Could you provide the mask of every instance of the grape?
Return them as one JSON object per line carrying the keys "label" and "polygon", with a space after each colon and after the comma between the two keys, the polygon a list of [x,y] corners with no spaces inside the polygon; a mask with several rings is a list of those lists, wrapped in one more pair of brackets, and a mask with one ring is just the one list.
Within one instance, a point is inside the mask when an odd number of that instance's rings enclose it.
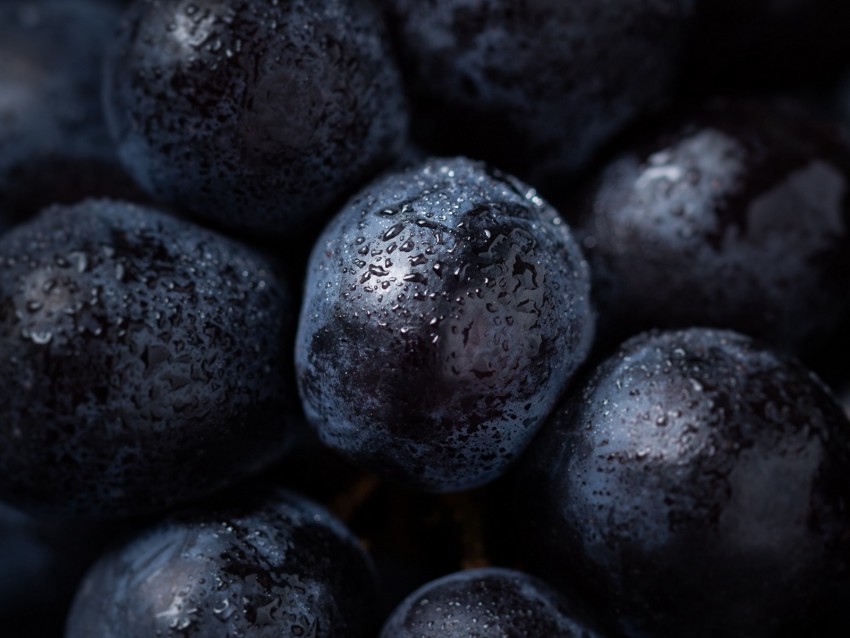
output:
{"label": "grape", "polygon": [[306,414],[325,443],[367,467],[425,490],[450,491],[481,485],[498,477],[524,448],[589,350],[595,320],[589,308],[589,277],[584,260],[559,214],[522,183],[466,159],[434,160],[377,181],[354,197],[324,231],[311,257],[296,342],[296,373]]}
{"label": "grape", "polygon": [[239,504],[193,510],[160,522],[100,558],[83,581],[68,619],[66,638],[200,638],[235,637],[244,638],[355,638],[368,636],[377,593],[372,564],[346,528],[320,506],[291,492],[279,491],[242,500]]}
{"label": "grape", "polygon": [[414,132],[421,143],[435,153],[465,154],[484,159],[531,182],[545,193],[560,186],[568,174],[581,168],[606,140],[665,97],[693,10],[690,0],[619,0],[615,2],[545,0],[469,2],[465,0],[440,0],[425,3],[412,0],[382,0],[390,17],[415,107]]}
{"label": "grape", "polygon": [[703,325],[729,328],[762,338],[782,348],[805,355],[831,339],[850,312],[846,275],[850,270],[850,208],[847,197],[850,151],[845,134],[832,126],[812,120],[799,113],[756,102],[716,101],[644,135],[642,141],[616,158],[585,194],[575,225],[586,251],[594,279],[594,297],[600,309],[600,332],[610,342],[652,327],[676,328]]}
{"label": "grape", "polygon": [[5,398],[0,409],[0,497],[30,511],[102,515],[133,514],[156,510],[213,492],[279,458],[294,434],[285,417],[290,408],[289,335],[295,314],[284,282],[276,276],[274,262],[230,239],[150,209],[117,202],[91,200],[75,206],[51,208],[0,238],[0,382]]}
{"label": "grape", "polygon": [[810,371],[748,338],[728,331],[694,329],[641,335],[627,342],[560,406],[532,446],[520,470],[516,494],[524,513],[516,518],[524,531],[523,545],[535,571],[568,591],[576,590],[626,636],[774,636],[781,628],[796,627],[802,636],[813,620],[832,611],[825,603],[834,602],[840,612],[850,600],[850,539],[847,535],[850,497],[850,425],[832,396]]}
{"label": "grape", "polygon": [[345,2],[338,0],[139,0],[130,6],[108,59],[105,94],[108,119],[122,161],[143,186],[158,200],[234,231],[277,236],[324,223],[328,210],[396,156],[404,142],[407,118],[400,79],[391,59],[377,12],[367,1]]}
{"label": "grape", "polygon": [[119,12],[114,6],[94,0],[26,2],[15,0],[0,4],[0,228],[31,216],[44,206],[55,203],[71,203],[90,196],[142,197],[136,186],[120,167],[104,119],[100,98],[101,65],[106,47],[118,22]]}
{"label": "grape", "polygon": [[[422,586],[387,622],[383,636],[608,636],[623,638],[847,636],[850,589],[846,327],[850,326],[847,132],[769,103],[725,99],[694,106],[721,87],[738,93],[780,88],[792,99],[830,99],[830,79],[850,70],[850,48],[842,37],[849,11],[840,0],[530,0],[353,0],[0,0],[0,442],[0,496],[27,514],[0,513],[0,633],[55,638],[72,588],[118,524],[134,536],[105,553],[79,590],[66,638],[321,636],[375,638],[387,613]],[[573,385],[623,338],[648,327],[682,328],[630,341],[580,387]],[[79,202],[91,193],[150,203],[149,209],[104,199],[49,211],[8,231],[53,202]],[[818,381],[779,350],[803,355],[845,403],[836,403]],[[280,484],[323,502],[351,531],[299,496],[273,491]],[[296,343],[294,305],[286,283],[303,302]],[[727,326],[765,340],[700,327]],[[294,398],[296,372],[307,416]],[[300,438],[305,415],[315,430]]]}
{"label": "grape", "polygon": [[554,638],[591,638],[597,635],[575,619],[574,614],[564,600],[545,583],[519,571],[495,568],[485,568],[453,573],[423,586],[404,600],[388,618],[381,632],[381,638],[511,638],[521,636],[544,636]]}

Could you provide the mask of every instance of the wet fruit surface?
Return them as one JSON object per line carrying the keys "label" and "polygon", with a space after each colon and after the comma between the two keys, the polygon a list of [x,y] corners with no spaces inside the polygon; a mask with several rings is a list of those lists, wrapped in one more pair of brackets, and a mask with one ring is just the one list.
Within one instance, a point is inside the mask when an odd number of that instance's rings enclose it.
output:
{"label": "wet fruit surface", "polygon": [[593,331],[586,264],[561,217],[524,184],[468,160],[434,160],[378,181],[351,200],[320,237],[311,259],[296,343],[296,369],[305,409],[323,441],[367,466],[426,489],[440,491],[470,488],[496,478],[524,448],[572,375],[587,355]]}
{"label": "wet fruit surface", "polygon": [[519,519],[527,534],[523,542],[538,571],[595,604],[603,616],[627,636],[773,636],[782,628],[819,619],[832,595],[848,595],[850,492],[845,481],[850,463],[850,424],[833,398],[809,371],[742,336],[729,332],[695,329],[639,336],[629,341],[556,411],[532,447],[517,488],[526,518]]}
{"label": "wet fruit surface", "polygon": [[545,636],[555,638],[592,638],[598,635],[573,618],[566,602],[545,583],[524,573],[506,569],[488,568],[454,573],[424,586],[410,596],[391,614],[382,630],[381,638],[503,638],[517,636]]}
{"label": "wet fruit surface", "polygon": [[103,556],[84,579],[70,615],[66,638],[273,638],[365,638],[373,619],[377,589],[369,559],[347,530],[320,506],[291,492],[279,491],[243,500],[242,504],[190,512],[160,523]]}
{"label": "wet fruit surface", "polygon": [[404,141],[406,115],[400,80],[389,54],[377,12],[368,2],[245,0],[142,0],[131,5],[110,55],[105,84],[105,98],[110,125],[121,157],[130,172],[159,200],[232,230],[279,236],[304,225],[321,227],[330,206],[337,203],[395,157]]}
{"label": "wet fruit surface", "polygon": [[715,101],[644,136],[643,141],[610,163],[577,208],[580,217],[575,223],[594,276],[594,297],[598,304],[605,337],[613,341],[648,328],[706,325],[735,329],[767,340],[778,347],[804,353],[829,340],[850,312],[846,275],[850,270],[850,144],[844,131],[810,116],[758,102]]}
{"label": "wet fruit surface", "polygon": [[289,296],[271,261],[232,240],[155,211],[121,203],[92,200],[73,207],[54,207],[0,238],[0,381],[6,397],[0,409],[0,488],[3,499],[34,510],[111,515],[155,510],[214,491],[277,458],[288,444],[288,332],[293,319]]}
{"label": "wet fruit surface", "polygon": [[[847,638],[850,634],[850,425],[847,421],[850,323],[850,154],[846,129],[850,89],[850,2],[833,0],[0,0],[0,626],[1,638],[114,638],[378,638],[430,638]],[[98,200],[36,214],[43,207],[102,195],[151,207]],[[116,191],[115,175],[130,171],[142,192]],[[81,587],[70,621],[66,610],[96,552],[102,557]],[[795,353],[835,391],[836,397],[783,351]],[[281,488],[322,502],[328,513]]]}
{"label": "wet fruit surface", "polygon": [[545,192],[560,185],[569,174],[582,167],[602,143],[665,96],[692,13],[692,3],[681,0],[622,0],[615,2],[541,0],[470,2],[463,0],[442,0],[426,3],[409,0],[381,0],[390,17],[415,109],[414,129],[420,142],[434,153],[460,153],[488,160],[503,169],[529,180]]}

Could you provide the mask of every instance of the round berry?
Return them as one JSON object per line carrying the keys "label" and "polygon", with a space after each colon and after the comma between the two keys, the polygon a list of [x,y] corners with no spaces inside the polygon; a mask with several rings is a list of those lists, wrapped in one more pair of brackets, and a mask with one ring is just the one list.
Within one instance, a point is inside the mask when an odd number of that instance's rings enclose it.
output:
{"label": "round berry", "polygon": [[129,7],[108,59],[104,93],[109,123],[125,166],[156,199],[233,230],[280,236],[303,226],[322,227],[327,211],[395,157],[405,141],[406,111],[400,79],[389,53],[379,14],[370,2],[331,0],[139,0]]}
{"label": "round berry", "polygon": [[384,0],[412,94],[414,134],[426,149],[441,154],[465,154],[484,159],[527,180],[546,193],[561,186],[566,175],[581,169],[605,141],[666,96],[693,12],[691,0],[622,0],[601,3],[595,0],[542,0],[470,2],[466,0]]}
{"label": "round berry", "polygon": [[589,305],[589,274],[582,256],[561,216],[521,182],[466,159],[436,159],[377,181],[354,197],[324,231],[311,256],[296,344],[296,368],[304,409],[324,442],[363,465],[426,490],[451,492],[483,484],[501,475],[530,440],[585,357],[591,343],[595,320]]}
{"label": "round berry", "polygon": [[575,224],[590,263],[600,318],[600,332],[611,342],[650,328],[685,328],[696,325],[726,328],[756,336],[784,349],[803,354],[815,350],[841,327],[850,310],[846,276],[850,271],[850,200],[847,193],[850,174],[850,143],[838,128],[813,120],[802,113],[755,102],[716,101],[646,134],[641,142],[615,159],[586,193]]}
{"label": "round berry", "polygon": [[775,636],[778,630],[797,627],[799,636],[812,621],[837,610],[846,634],[846,607],[850,599],[850,483],[850,425],[834,399],[814,375],[796,363],[737,333],[704,329],[645,334],[629,341],[557,410],[533,444],[520,469],[518,497],[523,513],[515,517],[524,532],[522,545],[536,572],[588,601],[626,636]]}
{"label": "round berry", "polygon": [[185,513],[154,526],[100,558],[82,582],[67,623],[66,638],[208,638],[237,636],[241,638],[365,638],[373,624],[377,589],[372,564],[349,531],[320,506],[291,492],[279,491],[268,495],[251,497],[240,504]]}
{"label": "round berry", "polygon": [[525,636],[560,638],[592,638],[598,635],[576,618],[574,613],[558,593],[539,579],[518,571],[499,568],[482,568],[457,572],[426,584],[406,598],[392,613],[382,629],[381,638],[502,638]]}
{"label": "round berry", "polygon": [[155,510],[213,492],[279,458],[293,437],[286,416],[291,408],[290,336],[294,315],[291,299],[271,260],[230,239],[156,211],[122,203],[91,200],[75,206],[51,208],[0,237],[0,387],[6,397],[0,406],[0,497],[32,511],[105,515],[130,514]]}

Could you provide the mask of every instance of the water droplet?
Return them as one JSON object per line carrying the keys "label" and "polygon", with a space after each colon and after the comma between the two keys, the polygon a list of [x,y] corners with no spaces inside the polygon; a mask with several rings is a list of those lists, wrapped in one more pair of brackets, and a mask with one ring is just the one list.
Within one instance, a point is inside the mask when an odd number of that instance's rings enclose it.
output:
{"label": "water droplet", "polygon": [[77,272],[81,273],[86,271],[88,267],[88,259],[87,255],[83,252],[75,251],[70,254],[69,257],[75,265]]}
{"label": "water droplet", "polygon": [[[190,626],[192,621],[188,615],[187,616],[177,619],[171,624],[172,628],[176,629],[181,631],[186,629]],[[192,609],[185,613],[189,614],[197,611],[196,609]]]}
{"label": "water droplet", "polygon": [[411,273],[404,276],[403,280],[407,282],[418,283],[423,283],[423,284],[427,282],[427,277],[420,273]]}
{"label": "water droplet", "polygon": [[398,223],[386,230],[382,236],[382,241],[388,241],[399,235],[402,231],[405,225]]}
{"label": "water droplet", "polygon": [[385,276],[389,273],[387,270],[381,266],[377,264],[373,264],[369,266],[369,273],[378,277]]}
{"label": "water droplet", "polygon": [[212,612],[221,620],[226,620],[233,615],[235,608],[230,605],[230,602],[226,597],[212,607]]}
{"label": "water droplet", "polygon": [[33,343],[40,345],[46,345],[51,341],[53,337],[53,333],[50,331],[32,331],[28,334]]}

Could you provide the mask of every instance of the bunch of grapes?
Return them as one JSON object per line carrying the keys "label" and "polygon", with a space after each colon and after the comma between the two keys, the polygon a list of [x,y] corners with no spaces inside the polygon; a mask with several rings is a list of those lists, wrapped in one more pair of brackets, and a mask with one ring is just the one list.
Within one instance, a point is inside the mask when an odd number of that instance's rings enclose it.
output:
{"label": "bunch of grapes", "polygon": [[0,578],[0,633],[31,638],[654,638],[847,636],[850,583],[850,220],[850,6],[837,0],[574,0],[0,0]]}

